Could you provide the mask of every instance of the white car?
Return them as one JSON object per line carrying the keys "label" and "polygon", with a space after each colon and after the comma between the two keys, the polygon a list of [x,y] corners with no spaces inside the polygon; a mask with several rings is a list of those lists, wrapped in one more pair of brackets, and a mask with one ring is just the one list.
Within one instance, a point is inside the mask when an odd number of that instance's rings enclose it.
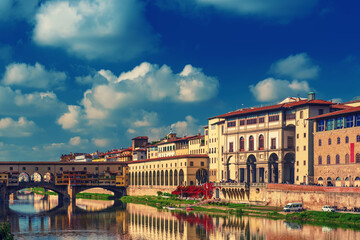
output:
{"label": "white car", "polygon": [[327,206],[323,206],[322,209],[322,211],[327,212],[335,212],[335,209],[333,207]]}

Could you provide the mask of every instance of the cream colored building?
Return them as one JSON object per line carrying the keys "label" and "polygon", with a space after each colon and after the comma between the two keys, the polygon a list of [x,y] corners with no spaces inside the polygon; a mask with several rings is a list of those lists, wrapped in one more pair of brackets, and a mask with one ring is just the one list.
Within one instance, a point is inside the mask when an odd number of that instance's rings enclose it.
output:
{"label": "cream colored building", "polygon": [[[310,93],[309,99],[289,98],[285,101],[278,104],[264,107],[242,109],[214,117],[209,119],[208,134],[207,141],[208,139],[210,166],[210,177],[212,169],[218,169],[217,181],[225,180],[243,183],[262,183],[266,182],[279,183],[294,183],[296,184],[312,182],[314,174],[313,163],[313,126],[308,123],[308,118],[322,114],[324,114],[342,107],[327,101],[321,100],[316,100],[314,94]],[[220,156],[217,155],[221,152]]]}

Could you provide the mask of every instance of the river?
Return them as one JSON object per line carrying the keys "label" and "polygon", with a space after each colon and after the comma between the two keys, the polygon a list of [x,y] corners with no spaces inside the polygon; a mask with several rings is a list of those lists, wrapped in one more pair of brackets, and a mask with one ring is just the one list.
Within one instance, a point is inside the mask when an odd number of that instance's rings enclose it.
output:
{"label": "river", "polygon": [[12,232],[16,239],[109,239],[150,239],[154,240],[159,239],[212,239],[216,240],[249,239],[253,240],[272,239],[312,239],[316,240],[323,239],[360,239],[360,231],[322,226],[316,226],[287,222],[283,220],[274,220],[263,218],[227,216],[215,217],[209,215],[197,213],[177,213],[162,211],[152,207],[133,204],[124,204],[120,202],[96,200],[77,199],[75,205],[71,204],[59,206],[56,197],[50,197],[45,200],[33,195],[21,196],[19,200],[15,200],[1,206],[0,223],[6,220],[10,221]]}

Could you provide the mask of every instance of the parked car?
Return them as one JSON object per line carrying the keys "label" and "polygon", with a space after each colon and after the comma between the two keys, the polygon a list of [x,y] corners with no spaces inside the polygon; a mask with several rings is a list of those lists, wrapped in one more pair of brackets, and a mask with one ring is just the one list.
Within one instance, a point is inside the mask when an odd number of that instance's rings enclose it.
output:
{"label": "parked car", "polygon": [[299,212],[304,210],[303,207],[302,203],[288,203],[283,209],[284,212],[289,212],[293,211],[295,212]]}
{"label": "parked car", "polygon": [[335,212],[335,208],[334,208],[330,206],[323,206],[322,209],[322,211],[327,212]]}

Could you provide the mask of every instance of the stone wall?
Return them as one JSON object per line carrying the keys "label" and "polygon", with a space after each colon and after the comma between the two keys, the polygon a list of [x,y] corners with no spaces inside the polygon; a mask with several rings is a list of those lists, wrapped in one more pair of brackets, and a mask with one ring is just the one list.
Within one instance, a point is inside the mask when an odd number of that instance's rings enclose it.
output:
{"label": "stone wall", "polygon": [[265,205],[283,207],[288,203],[295,202],[302,202],[304,207],[309,210],[321,210],[322,206],[327,205],[351,208],[356,207],[360,207],[360,188],[347,188],[329,187],[309,186],[277,184],[267,184],[266,189],[263,189],[264,193]]}
{"label": "stone wall", "polygon": [[175,187],[168,187],[162,186],[164,187],[158,186],[129,186],[127,189],[127,195],[131,196],[135,196],[152,195],[156,196],[158,191],[171,193],[173,191],[177,188]]}

